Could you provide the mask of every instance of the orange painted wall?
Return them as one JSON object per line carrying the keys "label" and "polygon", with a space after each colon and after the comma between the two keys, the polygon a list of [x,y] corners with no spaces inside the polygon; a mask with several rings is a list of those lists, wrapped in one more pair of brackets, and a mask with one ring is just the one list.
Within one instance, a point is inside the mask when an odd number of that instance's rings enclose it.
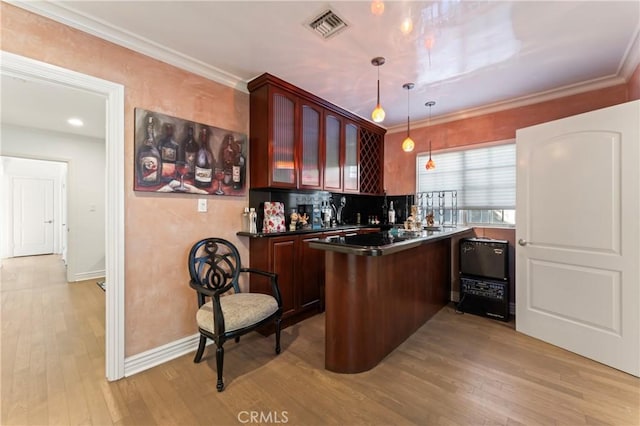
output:
{"label": "orange painted wall", "polygon": [[[385,149],[384,182],[388,194],[395,195],[415,193],[415,168],[416,154],[428,151],[429,138],[432,142],[432,150],[450,148],[515,138],[516,129],[522,128],[622,103],[628,100],[626,83],[615,86],[531,105],[426,127],[412,128],[412,138],[417,143],[414,151],[408,154],[401,150],[401,143],[405,136],[403,131],[385,135]],[[437,154],[432,157],[437,165]]]}
{"label": "orange painted wall", "polygon": [[124,85],[125,89],[125,292],[125,356],[131,356],[198,332],[195,323],[196,295],[188,286],[186,263],[189,248],[197,239],[213,235],[226,238],[236,243],[244,257],[248,260],[248,242],[235,236],[235,232],[240,229],[242,207],[248,203],[247,197],[208,197],[209,209],[207,213],[197,213],[195,196],[136,193],[133,189],[133,162],[134,108],[139,107],[177,117],[248,134],[249,114],[249,95],[241,92],[28,12],[2,2],[0,6],[2,50],[63,67]]}

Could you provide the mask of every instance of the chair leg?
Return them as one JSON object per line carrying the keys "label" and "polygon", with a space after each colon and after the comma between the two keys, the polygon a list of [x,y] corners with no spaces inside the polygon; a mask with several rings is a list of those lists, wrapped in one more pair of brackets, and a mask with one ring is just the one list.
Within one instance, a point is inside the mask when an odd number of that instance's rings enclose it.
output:
{"label": "chair leg", "polygon": [[200,362],[205,349],[206,343],[206,336],[202,335],[200,335],[199,345],[194,359],[194,363],[198,363]]}
{"label": "chair leg", "polygon": [[221,343],[219,344],[216,351],[217,374],[217,391],[220,392],[224,389],[223,377],[223,368],[224,350]]}
{"label": "chair leg", "polygon": [[278,318],[275,321],[275,330],[276,344],[275,351],[278,355],[281,351],[280,341],[281,327],[281,320],[282,319]]}

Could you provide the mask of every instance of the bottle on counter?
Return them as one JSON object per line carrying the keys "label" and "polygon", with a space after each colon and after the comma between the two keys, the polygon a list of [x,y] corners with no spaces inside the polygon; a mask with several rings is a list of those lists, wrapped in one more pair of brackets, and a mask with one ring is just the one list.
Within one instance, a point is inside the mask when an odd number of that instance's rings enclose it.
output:
{"label": "bottle on counter", "polygon": [[242,215],[242,223],[241,228],[242,232],[250,232],[250,211],[249,207],[245,207],[243,212]]}
{"label": "bottle on counter", "polygon": [[196,156],[195,171],[194,183],[197,188],[207,188],[211,187],[212,183],[214,159],[213,155],[208,146],[208,128],[202,128],[200,134],[200,146]]}
{"label": "bottle on counter", "polygon": [[175,178],[176,170],[176,163],[179,145],[174,138],[174,126],[169,123],[165,123],[164,128],[164,135],[160,143],[160,151],[162,162],[162,175],[161,180],[166,183],[171,181]]}
{"label": "bottle on counter", "polygon": [[388,212],[388,223],[391,224],[395,224],[396,219],[395,214],[394,206],[392,200],[390,203],[390,206]]}
{"label": "bottle on counter", "polygon": [[138,184],[142,186],[153,186],[161,184],[162,159],[156,145],[153,118],[149,116],[146,131],[146,135],[145,140],[138,152],[136,160],[137,180]]}
{"label": "bottle on counter", "polygon": [[254,208],[253,207],[249,209],[249,232],[252,233],[257,233],[257,214]]}
{"label": "bottle on counter", "polygon": [[387,221],[388,219],[388,205],[386,191],[385,191],[384,195],[384,199],[382,207],[382,219],[383,221]]}

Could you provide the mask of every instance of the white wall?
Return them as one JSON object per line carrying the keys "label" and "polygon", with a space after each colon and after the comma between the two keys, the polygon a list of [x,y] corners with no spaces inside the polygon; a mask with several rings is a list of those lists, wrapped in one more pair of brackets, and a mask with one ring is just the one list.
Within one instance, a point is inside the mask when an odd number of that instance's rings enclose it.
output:
{"label": "white wall", "polygon": [[63,161],[68,163],[67,187],[68,203],[68,281],[75,281],[104,276],[105,264],[105,140],[3,124],[2,129],[2,144],[0,148],[0,154],[6,156]]}

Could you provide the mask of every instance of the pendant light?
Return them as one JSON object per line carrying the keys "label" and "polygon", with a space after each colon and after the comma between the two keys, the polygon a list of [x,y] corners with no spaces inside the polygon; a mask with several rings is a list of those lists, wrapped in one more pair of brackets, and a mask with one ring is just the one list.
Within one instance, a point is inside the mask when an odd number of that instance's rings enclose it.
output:
{"label": "pendant light", "polygon": [[371,117],[374,122],[379,123],[383,121],[385,117],[385,112],[382,108],[380,102],[380,88],[379,71],[379,67],[385,63],[385,57],[376,57],[371,60],[372,65],[376,66],[378,69],[377,92],[377,103],[375,108],[372,112]]}
{"label": "pendant light", "polygon": [[407,106],[408,104],[407,111],[408,115],[407,116],[407,137],[403,140],[402,145],[402,149],[406,152],[410,152],[414,150],[415,145],[414,141],[410,138],[410,117],[409,110],[410,112],[409,91],[414,87],[414,83],[405,83],[402,87],[407,90]]}
{"label": "pendant light", "polygon": [[370,7],[371,9],[371,13],[374,15],[379,16],[383,15],[385,7],[384,2],[383,0],[373,0]]}
{"label": "pendant light", "polygon": [[[430,170],[435,169],[436,166],[434,161],[432,160],[431,155],[431,138],[429,141],[429,159],[425,166],[426,170]],[[429,107],[429,113],[428,126],[430,126],[431,118],[431,107],[435,105],[435,101],[429,101],[424,105]]]}

